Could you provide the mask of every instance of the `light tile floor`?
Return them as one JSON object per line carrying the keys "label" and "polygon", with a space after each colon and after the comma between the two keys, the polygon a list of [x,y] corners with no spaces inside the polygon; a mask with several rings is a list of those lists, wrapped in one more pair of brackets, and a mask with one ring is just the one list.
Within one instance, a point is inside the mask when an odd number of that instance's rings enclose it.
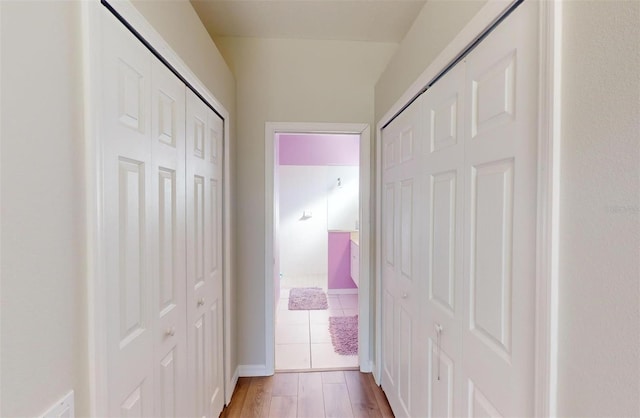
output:
{"label": "light tile floor", "polygon": [[288,289],[282,288],[276,312],[276,370],[342,369],[358,367],[358,355],[346,356],[335,353],[329,332],[329,316],[352,316],[358,314],[358,298],[357,294],[339,295],[328,295],[329,308],[325,310],[297,311],[288,311]]}

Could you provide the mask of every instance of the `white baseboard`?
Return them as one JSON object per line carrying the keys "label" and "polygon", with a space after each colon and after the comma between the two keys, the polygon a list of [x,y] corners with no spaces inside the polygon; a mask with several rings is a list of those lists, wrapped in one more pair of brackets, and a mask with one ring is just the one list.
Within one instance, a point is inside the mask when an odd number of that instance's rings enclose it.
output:
{"label": "white baseboard", "polygon": [[239,365],[238,368],[239,373],[239,377],[248,377],[265,376],[269,376],[273,374],[268,372],[266,365],[262,364],[255,365]]}
{"label": "white baseboard", "polygon": [[236,367],[235,371],[231,379],[228,383],[228,390],[226,391],[225,402],[228,406],[230,402],[233,394],[235,390],[239,377],[239,367]]}
{"label": "white baseboard", "polygon": [[360,371],[364,373],[371,373],[373,370],[373,362],[371,361],[364,360],[364,361],[360,368]]}
{"label": "white baseboard", "polygon": [[352,289],[329,289],[327,290],[327,294],[334,294],[338,295],[343,294],[358,294],[358,288],[354,288]]}

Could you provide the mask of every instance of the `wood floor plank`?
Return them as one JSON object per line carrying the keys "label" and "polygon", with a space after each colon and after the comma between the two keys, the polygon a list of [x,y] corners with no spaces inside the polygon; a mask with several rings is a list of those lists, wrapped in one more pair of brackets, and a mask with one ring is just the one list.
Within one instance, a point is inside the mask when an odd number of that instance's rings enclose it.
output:
{"label": "wood floor plank", "polygon": [[297,414],[297,418],[316,418],[325,416],[324,399],[323,392],[322,377],[320,372],[312,372],[308,373],[300,373],[299,376],[298,397]]}
{"label": "wood floor plank", "polygon": [[239,378],[233,393],[232,398],[229,404],[223,411],[220,418],[241,418],[241,413],[248,389],[252,378],[246,377]]}
{"label": "wood floor plank", "polygon": [[278,396],[295,397],[298,395],[298,378],[299,373],[276,373],[273,380],[272,397]]}
{"label": "wood floor plank", "polygon": [[267,377],[253,377],[245,398],[245,401],[241,413],[241,418],[262,418],[269,415],[270,404],[271,400],[271,394],[273,383],[273,376]]}
{"label": "wood floor plank", "polygon": [[325,371],[327,372],[322,372],[322,382],[325,383],[345,383],[344,372],[342,371]]}
{"label": "wood floor plank", "polygon": [[321,418],[376,417],[393,418],[393,414],[383,391],[374,381],[372,374],[354,371],[335,372],[279,373],[272,377],[239,378],[231,401],[221,414],[221,418],[252,418],[256,417],[291,418],[295,417],[306,418]]}
{"label": "wood floor plank", "polygon": [[379,410],[381,414],[384,418],[394,418],[394,415],[389,404],[385,394],[381,387],[377,385],[374,379],[372,374],[370,374],[368,380],[373,392],[377,402]]}
{"label": "wood floor plank", "polygon": [[361,373],[358,371],[345,371],[344,375],[346,382],[353,411],[354,417],[359,418],[374,417],[378,418],[383,416],[380,411],[372,388],[369,382],[369,378],[368,374]]}
{"label": "wood floor plank", "polygon": [[346,384],[339,384],[333,383],[331,384],[323,384],[323,390],[325,409],[325,417],[330,418],[353,418],[353,413]]}
{"label": "wood floor plank", "polygon": [[271,418],[297,418],[297,396],[272,396],[270,405],[269,416]]}

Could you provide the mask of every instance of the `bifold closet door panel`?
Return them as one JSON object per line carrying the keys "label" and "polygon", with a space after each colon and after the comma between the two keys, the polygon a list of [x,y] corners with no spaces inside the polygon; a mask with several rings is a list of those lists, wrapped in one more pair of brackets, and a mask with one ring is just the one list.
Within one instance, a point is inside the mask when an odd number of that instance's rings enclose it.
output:
{"label": "bifold closet door panel", "polygon": [[534,416],[535,291],[537,180],[538,14],[537,3],[526,1],[503,22],[466,58],[465,163],[465,177],[464,302],[466,311],[463,332],[464,407],[469,416]]}
{"label": "bifold closet door panel", "polygon": [[382,157],[383,172],[382,177],[382,322],[383,344],[382,385],[397,416],[420,416],[426,405],[419,395],[419,387],[426,381],[420,371],[426,367],[426,357],[421,354],[419,306],[423,302],[421,296],[424,292],[424,275],[420,273],[419,250],[420,231],[425,229],[425,218],[416,210],[420,192],[419,159],[423,136],[420,119],[421,99],[418,99],[383,130]]}
{"label": "bifold closet door panel", "polygon": [[422,119],[426,124],[426,144],[421,155],[421,175],[425,180],[418,211],[426,218],[427,227],[423,231],[423,243],[420,258],[427,283],[420,323],[426,333],[425,350],[428,366],[419,372],[426,374],[428,383],[424,387],[426,391],[421,394],[427,401],[427,417],[447,417],[462,416],[462,351],[461,347],[463,315],[463,256],[464,156],[464,134],[463,130],[465,63],[461,61],[424,94]]}
{"label": "bifold closet door panel", "polygon": [[165,417],[188,416],[186,397],[188,381],[187,374],[186,272],[185,169],[185,85],[165,65],[153,58],[152,67],[151,123],[152,162],[151,181],[152,223],[150,245],[152,263],[151,268],[153,283],[153,298],[151,302],[155,323],[154,355],[155,415]]}
{"label": "bifold closet door panel", "polygon": [[186,142],[187,240],[187,310],[190,378],[192,417],[218,416],[224,404],[223,388],[222,293],[222,231],[221,227],[222,205],[222,143],[223,127],[222,120],[191,91],[187,90]]}
{"label": "bifold closet door panel", "polygon": [[153,355],[154,351],[153,280],[151,270],[152,244],[150,237],[153,220],[151,140],[151,86],[152,82],[151,55],[115,17],[105,11],[102,18],[101,85],[101,115],[99,140],[103,151],[104,265],[107,304],[108,310],[106,335],[108,374],[108,415],[125,417],[154,415]]}
{"label": "bifold closet door panel", "polygon": [[209,266],[209,275],[213,285],[211,289],[210,301],[208,308],[210,318],[209,337],[209,344],[210,368],[207,389],[207,396],[208,406],[211,416],[218,417],[224,406],[224,371],[223,312],[223,270],[222,266],[223,254],[222,218],[223,202],[222,176],[223,170],[222,158],[223,154],[224,122],[216,113],[208,108],[208,133],[207,140],[211,147],[208,155],[212,168],[212,175],[209,179],[209,190],[211,198],[211,208],[208,214],[210,227],[207,235],[210,261]]}

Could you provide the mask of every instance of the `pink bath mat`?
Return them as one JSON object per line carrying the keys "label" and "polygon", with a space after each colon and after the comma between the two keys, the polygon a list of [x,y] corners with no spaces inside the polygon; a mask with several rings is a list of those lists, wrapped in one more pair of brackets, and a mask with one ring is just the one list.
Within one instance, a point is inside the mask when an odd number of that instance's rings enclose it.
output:
{"label": "pink bath mat", "polygon": [[326,293],[320,288],[313,287],[311,288],[291,288],[289,295],[289,299],[288,310],[324,310],[328,309],[328,303]]}
{"label": "pink bath mat", "polygon": [[331,317],[329,319],[329,329],[335,352],[342,355],[357,355],[358,351],[358,315],[353,316]]}

